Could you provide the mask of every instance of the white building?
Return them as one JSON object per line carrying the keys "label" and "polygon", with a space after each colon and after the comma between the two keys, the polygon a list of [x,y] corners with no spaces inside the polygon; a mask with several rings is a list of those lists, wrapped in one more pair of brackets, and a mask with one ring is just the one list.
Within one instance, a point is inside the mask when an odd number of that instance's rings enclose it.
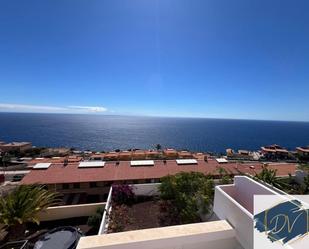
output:
{"label": "white building", "polygon": [[[110,234],[102,234],[95,236],[82,237],[79,242],[77,249],[174,249],[249,249],[253,248],[253,207],[254,195],[281,195],[280,191],[255,181],[248,177],[244,176],[235,176],[233,184],[217,186],[215,190],[214,211],[219,219],[214,221],[184,225],[165,227],[132,231]],[[145,184],[135,185],[136,192],[142,193],[146,193],[154,192],[158,185]],[[104,230],[102,225],[100,234]]]}

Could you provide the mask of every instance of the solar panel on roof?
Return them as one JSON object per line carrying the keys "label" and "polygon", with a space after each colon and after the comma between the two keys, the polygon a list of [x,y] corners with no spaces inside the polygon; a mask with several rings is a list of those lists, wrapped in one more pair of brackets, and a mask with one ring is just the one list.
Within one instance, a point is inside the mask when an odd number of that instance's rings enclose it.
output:
{"label": "solar panel on roof", "polygon": [[228,161],[224,158],[216,158],[216,161],[219,163],[228,163]]}
{"label": "solar panel on roof", "polygon": [[177,159],[176,161],[178,165],[184,165],[193,164],[197,164],[197,160],[193,159]]}
{"label": "solar panel on roof", "polygon": [[131,162],[131,166],[152,166],[154,165],[154,161],[152,160],[134,160],[132,161]]}
{"label": "solar panel on roof", "polygon": [[85,162],[80,162],[78,167],[81,168],[86,168],[99,167],[103,167],[105,166],[105,162],[103,161],[83,161]]}
{"label": "solar panel on roof", "polygon": [[50,168],[48,167],[52,164],[50,163],[38,163],[32,167],[34,168],[32,169],[45,169]]}

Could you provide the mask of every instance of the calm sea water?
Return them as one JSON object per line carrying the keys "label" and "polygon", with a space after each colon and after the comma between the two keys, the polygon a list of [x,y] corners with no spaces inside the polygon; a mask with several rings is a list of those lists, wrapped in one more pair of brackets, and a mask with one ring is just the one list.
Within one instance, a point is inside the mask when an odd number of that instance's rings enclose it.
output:
{"label": "calm sea water", "polygon": [[158,143],[165,147],[171,147],[179,149],[186,149],[196,151],[201,151],[224,152],[226,148],[257,150],[263,145],[276,143],[292,149],[300,145],[309,145],[309,122],[303,122],[255,121],[241,120],[178,118],[138,117],[118,116],[88,115],[53,114],[30,114],[0,113],[0,140],[11,141],[30,141],[37,146],[45,146],[56,147],[60,146],[73,147],[78,149],[103,150],[107,150],[137,148],[151,148]]}

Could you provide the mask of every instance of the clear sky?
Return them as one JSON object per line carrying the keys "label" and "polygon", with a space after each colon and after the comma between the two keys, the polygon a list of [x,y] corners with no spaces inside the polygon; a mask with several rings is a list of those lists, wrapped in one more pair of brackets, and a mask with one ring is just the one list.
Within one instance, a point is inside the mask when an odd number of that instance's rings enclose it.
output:
{"label": "clear sky", "polygon": [[92,112],[114,114],[235,118],[309,121],[309,0],[126,0],[0,0],[0,111],[51,112]]}

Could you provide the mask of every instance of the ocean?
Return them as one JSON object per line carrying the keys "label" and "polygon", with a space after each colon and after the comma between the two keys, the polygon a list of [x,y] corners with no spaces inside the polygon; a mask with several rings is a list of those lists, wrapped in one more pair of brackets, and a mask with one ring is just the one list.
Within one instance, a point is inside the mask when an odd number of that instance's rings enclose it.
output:
{"label": "ocean", "polygon": [[72,147],[82,150],[108,151],[118,149],[124,150],[132,148],[146,149],[153,148],[155,144],[160,144],[164,147],[170,147],[178,149],[185,149],[194,151],[217,152],[215,153],[225,152],[225,148],[256,150],[262,146],[276,143],[293,150],[297,146],[309,145],[309,122],[258,121],[252,120],[239,120],[192,118],[135,117],[129,116],[95,115],[61,114],[40,114],[0,113],[0,141],[31,141],[35,146],[58,147]]}

